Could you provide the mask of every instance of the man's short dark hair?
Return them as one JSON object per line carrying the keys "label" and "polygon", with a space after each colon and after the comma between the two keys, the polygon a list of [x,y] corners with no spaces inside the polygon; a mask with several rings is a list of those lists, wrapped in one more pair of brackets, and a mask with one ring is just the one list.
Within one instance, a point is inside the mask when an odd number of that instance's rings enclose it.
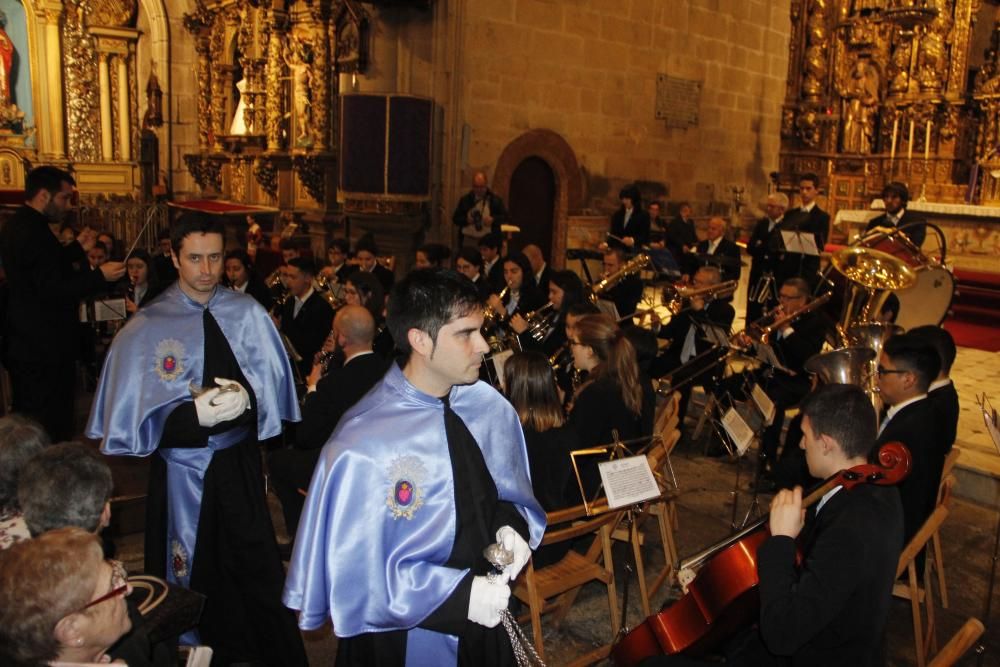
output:
{"label": "man's short dark hair", "polygon": [[462,259],[467,262],[475,266],[481,270],[483,265],[482,255],[475,249],[469,247],[465,247],[458,251],[458,258]]}
{"label": "man's short dark hair", "polygon": [[170,231],[171,246],[174,253],[179,257],[184,238],[191,234],[220,234],[225,240],[225,228],[223,222],[216,217],[192,212],[181,215],[173,224]]}
{"label": "man's short dark hair", "polygon": [[940,372],[949,375],[957,354],[957,349],[952,334],[942,327],[931,325],[925,325],[908,330],[908,335],[915,336],[925,341],[937,351],[941,364]]}
{"label": "man's short dark hair", "polygon": [[820,189],[820,182],[819,178],[816,174],[811,172],[807,172],[799,176],[799,183],[801,184],[802,181],[810,181],[816,189]]}
{"label": "man's short dark hair", "polygon": [[904,183],[896,181],[894,181],[887,184],[882,191],[882,198],[884,198],[891,194],[898,196],[901,200],[904,206],[908,203],[909,197],[909,191]]}
{"label": "man's short dark hair", "polygon": [[845,384],[826,384],[818,387],[803,400],[800,406],[800,413],[809,419],[809,424],[813,437],[828,436],[838,442],[844,454],[849,458],[868,457],[877,436],[877,423],[875,410],[869,398],[859,386]]}
{"label": "man's short dark hair", "polygon": [[288,266],[296,268],[301,272],[310,276],[315,276],[316,272],[316,264],[312,259],[304,257],[291,258],[287,263]]}
{"label": "man's short dark hair", "polygon": [[355,244],[355,253],[366,251],[378,257],[378,248],[373,236],[370,234],[366,234],[359,239]]}
{"label": "man's short dark hair", "polygon": [[483,307],[476,287],[467,278],[452,270],[428,269],[418,269],[412,271],[392,288],[388,302],[386,322],[398,351],[407,359],[412,351],[407,335],[410,329],[417,329],[428,334],[435,343],[440,329],[453,320],[467,315]]}
{"label": "man's short dark hair", "polygon": [[479,248],[486,247],[499,251],[502,246],[503,241],[502,236],[498,233],[490,233],[479,239],[478,246]]}
{"label": "man's short dark hair", "polygon": [[76,185],[74,178],[66,171],[57,167],[47,165],[35,168],[27,174],[25,184],[25,200],[32,200],[40,191],[45,190],[54,195],[60,191],[63,183],[67,183],[72,186]]}
{"label": "man's short dark hair", "polygon": [[43,428],[32,420],[16,414],[10,414],[0,418],[0,516],[18,508],[17,497],[17,486],[21,472],[31,458],[40,453],[49,444],[49,439]]}
{"label": "man's short dark hair", "polygon": [[18,486],[18,500],[30,532],[34,537],[51,529],[73,526],[95,533],[99,525],[102,512],[111,495],[112,479],[110,468],[96,451],[78,442],[67,442],[49,447],[33,458],[22,471]]}
{"label": "man's short dark hair", "polygon": [[941,362],[937,350],[924,338],[907,333],[890,337],[883,347],[883,353],[890,358],[899,370],[905,370],[914,374],[917,379],[917,388],[922,392],[926,392],[931,382],[935,380],[940,372]]}
{"label": "man's short dark hair", "polygon": [[232,250],[231,250],[224,255],[224,263],[229,261],[231,259],[236,259],[242,264],[247,273],[253,272],[253,263],[245,249],[241,248],[237,248]]}
{"label": "man's short dark hair", "polygon": [[346,239],[342,238],[333,238],[328,245],[327,249],[330,250],[336,248],[340,250],[340,252],[346,256],[349,252],[350,248],[349,243]]}
{"label": "man's short dark hair", "polygon": [[785,280],[782,284],[782,286],[788,286],[793,287],[803,296],[809,297],[811,291],[808,282],[802,278],[798,277],[793,277]]}

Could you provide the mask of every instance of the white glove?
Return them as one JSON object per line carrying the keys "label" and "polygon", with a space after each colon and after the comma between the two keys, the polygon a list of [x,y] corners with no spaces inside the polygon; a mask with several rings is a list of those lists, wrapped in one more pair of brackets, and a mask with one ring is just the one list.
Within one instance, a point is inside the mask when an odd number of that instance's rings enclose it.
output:
{"label": "white glove", "polygon": [[[242,414],[249,406],[249,396],[242,386],[239,391],[232,391],[222,392],[220,387],[215,387],[205,392],[196,398],[194,402],[199,423],[203,427],[210,428],[222,422],[231,420]],[[222,380],[228,385],[232,381]]]}
{"label": "white glove", "polygon": [[485,576],[474,576],[472,584],[467,619],[489,628],[495,628],[501,621],[501,612],[507,608],[510,595],[510,589],[508,585],[499,583],[490,583]]}
{"label": "white glove", "polygon": [[[251,407],[249,394],[244,386],[236,381],[224,378],[217,377],[213,379],[219,387],[222,388],[228,385],[234,385],[238,387],[238,394],[242,408],[239,414],[247,410]],[[223,395],[224,395],[230,392],[224,392]]]}
{"label": "white glove", "polygon": [[511,527],[506,525],[497,530],[496,536],[497,542],[507,550],[513,552],[514,560],[504,568],[504,572],[510,580],[515,579],[531,557],[531,550],[527,542],[522,538],[520,534]]}

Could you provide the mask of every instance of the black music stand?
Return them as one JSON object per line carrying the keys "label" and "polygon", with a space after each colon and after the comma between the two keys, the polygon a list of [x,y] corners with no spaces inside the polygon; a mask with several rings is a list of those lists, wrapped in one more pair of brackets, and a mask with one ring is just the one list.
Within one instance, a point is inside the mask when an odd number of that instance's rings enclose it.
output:
{"label": "black music stand", "polygon": [[[744,528],[752,517],[761,516],[759,493],[765,465],[765,457],[760,444],[763,432],[767,425],[766,419],[751,399],[739,406],[729,393],[725,392],[722,396],[717,398],[720,412],[720,419],[712,418],[712,426],[736,465],[736,472],[733,489],[731,493],[733,506],[730,526],[735,530]],[[739,504],[740,484],[742,476],[742,459],[755,440],[758,444],[758,453],[756,458],[750,503],[742,521],[737,523]],[[730,407],[724,412],[722,410],[722,397],[727,398]],[[742,436],[738,435],[738,431],[742,431]]]}

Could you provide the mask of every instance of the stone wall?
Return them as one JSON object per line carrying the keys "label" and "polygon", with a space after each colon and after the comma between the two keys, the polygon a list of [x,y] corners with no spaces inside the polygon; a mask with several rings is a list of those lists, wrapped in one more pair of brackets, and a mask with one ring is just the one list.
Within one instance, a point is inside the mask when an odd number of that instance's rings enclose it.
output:
{"label": "stone wall", "polygon": [[[755,202],[766,193],[767,174],[777,168],[781,104],[784,94],[790,24],[789,0],[473,0],[464,6],[461,108],[472,135],[463,177],[476,168],[492,169],[504,147],[524,132],[542,127],[562,135],[573,149],[585,174],[586,190],[582,207],[605,211],[617,206],[617,192],[625,182],[648,181],[650,191],[662,185],[670,200],[692,199],[705,211],[712,200],[724,208],[730,201],[729,186],[745,187],[748,199]],[[698,126],[687,129],[669,129],[653,115],[658,74],[702,82]],[[455,194],[467,186],[458,182]]]}

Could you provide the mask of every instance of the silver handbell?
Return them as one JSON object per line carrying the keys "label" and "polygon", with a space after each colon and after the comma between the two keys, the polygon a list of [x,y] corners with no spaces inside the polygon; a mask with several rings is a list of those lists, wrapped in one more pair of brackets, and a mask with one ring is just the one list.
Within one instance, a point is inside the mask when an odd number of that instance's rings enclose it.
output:
{"label": "silver handbell", "polygon": [[[189,391],[192,397],[193,398],[197,398],[203,394],[218,387],[220,395],[224,393],[236,393],[240,391],[241,387],[238,383],[231,383],[217,387],[210,386],[206,387],[198,385],[196,382],[192,381],[189,384]],[[209,402],[213,406],[217,406],[216,398]]]}
{"label": "silver handbell", "polygon": [[[535,665],[545,667],[545,663],[538,654],[532,642],[530,642],[508,609],[502,609],[501,614],[501,620],[504,628],[511,642],[516,664],[520,667],[531,667]],[[513,563],[514,559],[514,551],[507,549],[500,543],[496,542],[483,549],[484,558],[493,566],[494,570],[486,575],[487,581],[492,584],[497,583],[503,583],[500,579],[505,567]]]}
{"label": "silver handbell", "polygon": [[514,555],[513,551],[505,548],[501,543],[497,542],[488,546],[483,550],[483,554],[486,560],[495,568],[485,576],[490,583],[497,583],[505,567],[513,563],[514,559]]}

